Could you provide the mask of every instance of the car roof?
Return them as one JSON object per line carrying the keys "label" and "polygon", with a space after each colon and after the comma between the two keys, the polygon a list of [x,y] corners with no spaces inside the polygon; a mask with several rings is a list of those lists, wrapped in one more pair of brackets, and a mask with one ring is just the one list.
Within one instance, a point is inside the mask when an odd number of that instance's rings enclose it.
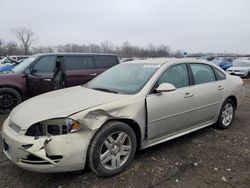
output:
{"label": "car roof", "polygon": [[125,62],[128,63],[132,64],[135,63],[152,64],[168,64],[185,63],[204,63],[212,65],[214,64],[206,60],[197,59],[193,58],[148,58],[150,59],[138,60],[134,60],[129,62]]}
{"label": "car roof", "polygon": [[89,55],[93,56],[98,55],[113,56],[117,56],[118,55],[114,54],[100,53],[40,53],[32,55],[35,56],[45,56],[54,55],[58,56],[69,55],[78,55],[76,56],[81,55],[85,56]]}

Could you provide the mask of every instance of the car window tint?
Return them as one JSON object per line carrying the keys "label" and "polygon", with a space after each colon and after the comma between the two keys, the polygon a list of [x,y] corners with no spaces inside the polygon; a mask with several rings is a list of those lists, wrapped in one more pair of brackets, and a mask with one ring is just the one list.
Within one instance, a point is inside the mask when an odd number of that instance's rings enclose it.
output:
{"label": "car window tint", "polygon": [[194,77],[195,84],[201,84],[209,82],[215,81],[215,77],[214,73],[212,69],[209,65],[201,64],[191,64],[191,69],[193,73]]}
{"label": "car window tint", "polygon": [[46,56],[42,57],[34,66],[33,69],[37,75],[38,74],[53,73],[53,72],[55,68],[56,56]]}
{"label": "car window tint", "polygon": [[176,65],[169,68],[163,73],[159,79],[157,84],[159,85],[163,83],[169,83],[173,84],[176,88],[180,88],[185,87],[189,85],[189,79],[188,72],[187,68],[185,64],[178,64],[180,65]]}
{"label": "car window tint", "polygon": [[69,57],[65,57],[65,69],[68,70],[77,70],[92,69],[93,67],[93,62],[91,57],[79,56],[67,56]]}
{"label": "car window tint", "polygon": [[109,68],[117,64],[118,64],[117,59],[115,56],[95,56],[95,60],[97,68]]}
{"label": "car window tint", "polygon": [[226,79],[226,75],[222,72],[216,68],[214,68],[214,71],[216,75],[217,80],[222,80]]}

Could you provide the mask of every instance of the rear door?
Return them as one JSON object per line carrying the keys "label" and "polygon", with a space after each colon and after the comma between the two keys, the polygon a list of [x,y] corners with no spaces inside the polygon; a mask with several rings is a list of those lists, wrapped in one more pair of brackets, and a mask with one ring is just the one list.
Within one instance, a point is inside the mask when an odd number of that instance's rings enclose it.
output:
{"label": "rear door", "polygon": [[108,55],[98,55],[94,56],[94,58],[96,66],[96,73],[99,74],[100,74],[106,70],[120,63],[119,62],[119,61],[117,57],[116,56]]}
{"label": "rear door", "polygon": [[42,56],[39,60],[34,63],[30,69],[31,69],[31,73],[27,75],[27,83],[30,96],[36,96],[36,95],[51,91],[53,90],[53,79],[57,56],[53,55],[49,56]]}
{"label": "rear door", "polygon": [[92,79],[98,75],[97,71],[96,71],[93,59],[91,56],[76,56],[72,55],[70,56],[66,56],[64,57],[64,61],[65,83],[65,87],[69,87],[79,85],[84,84],[88,82]]}
{"label": "rear door", "polygon": [[223,79],[219,80],[216,76],[214,71],[212,67],[211,66],[206,64],[192,63],[190,66],[193,75],[194,81],[194,98],[195,120],[194,125],[205,124],[214,121],[220,109],[221,103],[223,96],[223,92],[225,85],[225,80]]}

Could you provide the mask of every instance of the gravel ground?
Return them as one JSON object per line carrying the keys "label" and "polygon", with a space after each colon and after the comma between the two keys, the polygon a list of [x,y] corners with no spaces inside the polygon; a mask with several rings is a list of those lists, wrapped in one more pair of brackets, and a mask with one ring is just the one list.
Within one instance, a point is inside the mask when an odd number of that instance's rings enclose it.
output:
{"label": "gravel ground", "polygon": [[[250,187],[250,80],[245,80],[247,91],[247,97],[243,104],[237,111],[233,125],[230,129],[221,131],[212,127],[206,128],[187,135],[150,148],[143,151],[138,152],[132,164],[122,173],[116,176],[109,178],[101,178],[97,176],[89,170],[77,172],[53,174],[42,174],[26,171],[19,168],[7,160],[2,151],[0,151],[0,187],[63,187],[138,187],[195,187]],[[6,117],[0,115],[0,126]],[[2,142],[0,142],[0,147],[2,147]]]}

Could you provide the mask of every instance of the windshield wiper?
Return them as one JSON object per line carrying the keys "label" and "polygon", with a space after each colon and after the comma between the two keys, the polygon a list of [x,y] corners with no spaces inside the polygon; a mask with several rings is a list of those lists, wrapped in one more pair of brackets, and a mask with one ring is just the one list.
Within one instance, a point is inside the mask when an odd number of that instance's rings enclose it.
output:
{"label": "windshield wiper", "polygon": [[115,91],[109,89],[103,88],[91,88],[95,90],[102,91],[112,93],[119,94],[117,93],[119,92]]}

